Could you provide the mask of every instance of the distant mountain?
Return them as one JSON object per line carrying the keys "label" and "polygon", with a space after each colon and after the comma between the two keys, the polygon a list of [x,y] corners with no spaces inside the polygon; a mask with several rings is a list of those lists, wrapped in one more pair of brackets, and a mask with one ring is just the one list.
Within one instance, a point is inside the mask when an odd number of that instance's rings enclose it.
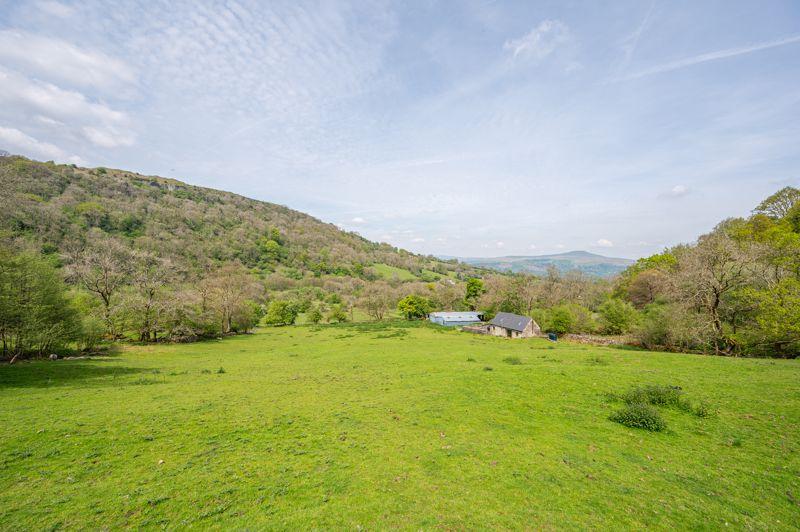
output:
{"label": "distant mountain", "polygon": [[534,256],[510,256],[491,258],[458,258],[458,260],[470,265],[504,271],[531,273],[537,275],[545,274],[549,266],[554,266],[561,272],[577,270],[589,275],[600,277],[608,277],[618,274],[635,262],[631,259],[608,257],[584,251],[571,251],[565,253]]}

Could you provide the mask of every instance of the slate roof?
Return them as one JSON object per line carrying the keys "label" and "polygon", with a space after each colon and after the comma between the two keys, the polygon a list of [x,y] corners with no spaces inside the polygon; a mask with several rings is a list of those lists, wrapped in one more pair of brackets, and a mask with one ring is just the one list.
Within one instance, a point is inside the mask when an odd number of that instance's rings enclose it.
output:
{"label": "slate roof", "polygon": [[499,312],[489,323],[489,324],[516,331],[522,332],[532,320],[532,318],[511,313]]}

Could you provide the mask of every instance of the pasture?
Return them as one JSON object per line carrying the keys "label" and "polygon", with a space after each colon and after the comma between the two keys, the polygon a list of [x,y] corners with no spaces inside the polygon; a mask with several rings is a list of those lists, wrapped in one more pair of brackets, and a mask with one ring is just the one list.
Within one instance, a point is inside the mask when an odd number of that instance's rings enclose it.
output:
{"label": "pasture", "polygon": [[[800,360],[741,359],[675,354],[477,336],[427,325],[395,321],[376,324],[351,324],[260,329],[256,334],[194,344],[126,346],[113,356],[92,360],[42,361],[0,366],[0,529],[131,528],[305,529],[310,528],[713,528],[790,529],[800,523]],[[629,428],[608,419],[621,405],[608,395],[646,384],[680,386],[689,400],[707,402],[716,413],[702,418],[676,409],[660,408],[668,429],[660,433]]]}

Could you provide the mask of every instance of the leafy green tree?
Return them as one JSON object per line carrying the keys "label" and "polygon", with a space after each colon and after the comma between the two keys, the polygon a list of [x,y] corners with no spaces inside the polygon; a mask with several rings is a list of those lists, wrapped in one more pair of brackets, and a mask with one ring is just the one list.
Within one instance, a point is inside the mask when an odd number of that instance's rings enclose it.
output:
{"label": "leafy green tree", "polygon": [[546,330],[557,334],[565,334],[571,331],[574,325],[575,318],[569,308],[565,306],[560,306],[552,309],[549,313],[549,318]]}
{"label": "leafy green tree", "polygon": [[778,191],[767,198],[759,204],[753,212],[757,214],[763,214],[769,217],[777,219],[784,218],[800,200],[800,190],[789,186]]}
{"label": "leafy green tree", "polygon": [[638,315],[636,309],[629,303],[616,298],[612,298],[603,303],[598,310],[600,317],[602,329],[606,334],[624,334],[631,331],[636,322]]}
{"label": "leafy green tree", "polygon": [[81,327],[80,317],[69,298],[63,280],[53,266],[39,255],[27,252],[15,254],[6,249],[0,252],[0,337],[3,357],[34,353],[40,355],[51,349],[63,348],[69,343],[80,339]]}
{"label": "leafy green tree", "polygon": [[468,308],[473,311],[477,308],[478,302],[481,296],[485,291],[483,280],[476,278],[469,278],[466,282],[464,301]]}
{"label": "leafy green tree", "polygon": [[397,305],[398,310],[404,318],[408,320],[423,319],[432,311],[432,304],[430,300],[424,297],[412,294],[400,300]]}
{"label": "leafy green tree", "polygon": [[762,290],[750,290],[749,297],[758,305],[758,312],[752,325],[739,336],[745,343],[745,350],[755,354],[769,356],[796,357],[800,356],[800,280],[792,278],[786,278],[773,287]]}
{"label": "leafy green tree", "polygon": [[265,317],[265,323],[272,325],[291,325],[295,323],[298,313],[297,307],[292,302],[281,300],[273,300],[269,305]]}

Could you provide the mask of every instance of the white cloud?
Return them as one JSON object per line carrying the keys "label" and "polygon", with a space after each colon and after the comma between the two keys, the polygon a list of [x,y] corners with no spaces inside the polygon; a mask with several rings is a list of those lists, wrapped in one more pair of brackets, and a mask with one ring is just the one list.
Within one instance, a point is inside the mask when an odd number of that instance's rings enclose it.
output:
{"label": "white cloud", "polygon": [[91,87],[103,89],[113,89],[128,86],[136,80],[133,69],[124,62],[102,53],[80,48],[60,39],[55,39],[17,30],[1,30],[0,35],[0,62],[31,75],[54,82],[80,87]]}
{"label": "white cloud", "polygon": [[597,241],[597,246],[601,247],[605,247],[609,248],[614,246],[613,242],[607,239],[603,238],[602,238]]}
{"label": "white cloud", "polygon": [[75,130],[95,145],[106,148],[131,145],[134,141],[133,132],[129,130],[130,119],[126,113],[114,109],[105,104],[91,101],[80,92],[63,89],[53,84],[37,81],[0,67],[0,104],[5,104],[25,111],[29,114],[40,114],[45,117],[44,122],[50,121],[50,126],[58,126],[58,122],[69,124],[70,129]]}
{"label": "white cloud", "polygon": [[0,126],[0,142],[11,151],[17,151],[30,156],[56,160],[61,162],[65,161],[81,165],[83,161],[78,156],[70,156],[57,146],[53,144],[40,141],[15,128]]}
{"label": "white cloud", "polygon": [[537,249],[537,246],[534,244],[530,244],[529,249],[533,250]]}
{"label": "white cloud", "polygon": [[425,242],[425,239],[421,237],[416,237],[411,239],[411,242],[420,243]]}
{"label": "white cloud", "polygon": [[676,185],[671,189],[670,194],[671,195],[677,197],[686,195],[689,191],[689,188],[684,185]]}
{"label": "white cloud", "polygon": [[351,223],[359,224],[363,224],[367,221],[364,218],[360,217],[355,217],[351,219]]}
{"label": "white cloud", "polygon": [[506,41],[504,45],[504,49],[511,52],[514,58],[521,56],[537,59],[542,59],[549,55],[561,45],[567,42],[570,38],[569,28],[565,24],[558,20],[544,20],[527,34],[517,39]]}
{"label": "white cloud", "polygon": [[499,241],[494,245],[498,248],[503,248],[505,245],[505,243],[501,241]]}

